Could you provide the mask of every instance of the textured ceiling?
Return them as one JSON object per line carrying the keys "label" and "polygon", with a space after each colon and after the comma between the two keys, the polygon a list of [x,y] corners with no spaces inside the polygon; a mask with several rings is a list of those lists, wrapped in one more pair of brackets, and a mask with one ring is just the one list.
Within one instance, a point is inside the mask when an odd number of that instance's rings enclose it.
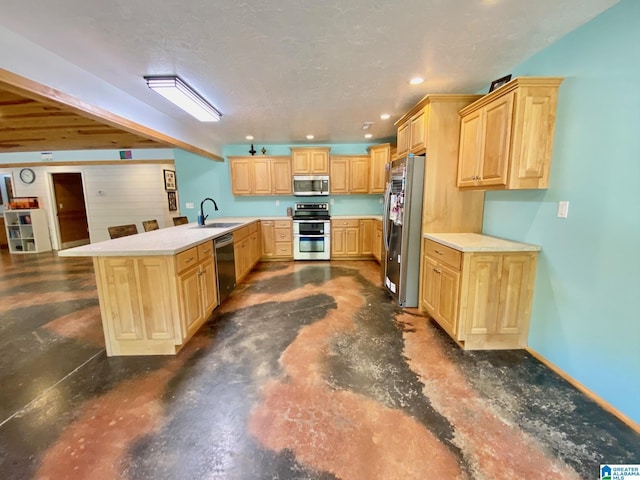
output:
{"label": "textured ceiling", "polygon": [[[206,149],[228,143],[248,143],[244,136],[253,134],[257,145],[276,143],[307,143],[305,136],[311,132],[319,143],[363,142],[362,122],[372,121],[373,141],[396,135],[393,122],[427,93],[474,93],[538,51],[618,2],[615,0],[341,0],[222,1],[218,0],[112,0],[108,2],[97,0],[0,0],[0,26],[123,93],[108,98],[90,90],[101,85],[84,82],[81,89],[70,71],[68,89],[60,79],[55,88],[90,101],[99,97],[103,108],[161,130],[167,134]],[[142,76],[176,73],[224,113],[222,122],[214,124],[196,122],[147,88]],[[24,68],[21,75],[33,68],[28,54],[17,60],[14,51],[13,64]],[[410,86],[407,81],[417,74],[427,79],[422,85]],[[391,113],[391,120],[380,121],[380,113]],[[159,118],[145,123],[150,114]]]}

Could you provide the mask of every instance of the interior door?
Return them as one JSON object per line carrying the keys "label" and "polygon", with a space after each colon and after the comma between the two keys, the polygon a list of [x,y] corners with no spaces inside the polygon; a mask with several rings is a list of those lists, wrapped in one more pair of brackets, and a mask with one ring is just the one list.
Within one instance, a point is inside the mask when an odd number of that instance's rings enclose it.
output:
{"label": "interior door", "polygon": [[52,179],[57,210],[57,214],[60,236],[60,241],[62,249],[89,243],[89,234],[85,200],[81,173],[52,173]]}

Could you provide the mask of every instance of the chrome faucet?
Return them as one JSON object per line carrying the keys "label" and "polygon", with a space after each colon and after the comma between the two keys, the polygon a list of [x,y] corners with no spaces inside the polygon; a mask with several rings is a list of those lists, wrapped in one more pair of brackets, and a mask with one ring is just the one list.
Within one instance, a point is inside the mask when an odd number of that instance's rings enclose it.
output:
{"label": "chrome faucet", "polygon": [[201,202],[200,209],[198,216],[198,225],[203,226],[205,225],[205,221],[208,216],[207,214],[205,217],[203,208],[204,204],[207,200],[212,202],[214,205],[215,211],[218,211],[218,207],[215,201],[211,198],[207,197]]}

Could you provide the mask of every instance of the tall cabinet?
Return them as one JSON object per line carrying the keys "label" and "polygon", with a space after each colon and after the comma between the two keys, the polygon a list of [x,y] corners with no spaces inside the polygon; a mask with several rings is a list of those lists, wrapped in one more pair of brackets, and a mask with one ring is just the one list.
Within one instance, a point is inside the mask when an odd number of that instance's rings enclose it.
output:
{"label": "tall cabinet", "polygon": [[10,253],[35,253],[49,251],[51,250],[51,244],[46,213],[43,209],[27,209],[23,210],[4,210],[5,227]]}
{"label": "tall cabinet", "polygon": [[[456,187],[459,133],[460,125],[459,110],[479,99],[481,95],[454,95],[438,94],[426,96],[408,112],[396,122],[398,129],[397,157],[410,153],[426,156],[422,217],[422,234],[436,232],[481,232],[482,226],[484,191],[463,191]],[[423,289],[421,284],[419,305],[423,304],[422,295]],[[420,283],[424,277],[422,271],[423,266],[421,261],[420,274]]]}

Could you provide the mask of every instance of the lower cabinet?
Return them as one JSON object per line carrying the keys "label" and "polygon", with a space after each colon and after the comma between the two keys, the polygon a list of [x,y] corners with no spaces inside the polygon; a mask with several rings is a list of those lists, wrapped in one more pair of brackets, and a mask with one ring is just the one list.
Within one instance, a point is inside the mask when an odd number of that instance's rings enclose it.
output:
{"label": "lower cabinet", "polygon": [[380,264],[382,262],[383,250],[382,221],[378,220],[374,220],[374,229],[373,244],[372,248],[374,257]]}
{"label": "lower cabinet", "polygon": [[261,221],[262,253],[262,261],[289,260],[293,259],[293,247],[292,224],[292,220],[269,220],[265,221]]}
{"label": "lower cabinet", "polygon": [[423,246],[421,293],[421,309],[431,317],[464,349],[511,349],[524,348],[527,343],[530,314],[538,251],[487,251],[463,252],[425,238]]}
{"label": "lower cabinet", "polygon": [[236,230],[233,232],[236,281],[239,284],[246,276],[260,259],[261,255],[261,248],[260,244],[261,238],[259,234],[259,221]]}
{"label": "lower cabinet", "polygon": [[94,262],[107,354],[111,356],[118,355],[160,355],[177,353],[207,319],[217,305],[217,284],[212,241],[208,241],[173,256],[107,257],[94,257]]}
{"label": "lower cabinet", "polygon": [[331,259],[369,259],[373,257],[378,258],[380,255],[380,249],[376,245],[381,246],[382,233],[379,237],[379,244],[376,240],[376,222],[380,222],[380,231],[381,233],[381,222],[373,219],[367,219],[348,218],[344,219],[331,219]]}

